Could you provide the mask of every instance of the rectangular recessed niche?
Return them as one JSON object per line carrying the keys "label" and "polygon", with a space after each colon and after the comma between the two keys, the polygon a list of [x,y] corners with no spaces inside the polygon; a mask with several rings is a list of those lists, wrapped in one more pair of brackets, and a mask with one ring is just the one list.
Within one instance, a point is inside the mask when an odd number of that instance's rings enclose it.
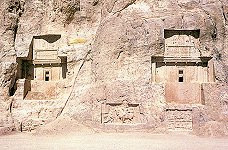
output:
{"label": "rectangular recessed niche", "polygon": [[211,58],[204,60],[200,58],[188,58],[184,59],[184,58],[180,59],[176,58],[168,58],[160,56],[153,56],[151,59],[151,68],[152,82],[170,82],[175,83],[179,82],[194,83],[201,83],[214,82],[214,70],[213,63],[208,63],[208,62]]}
{"label": "rectangular recessed niche", "polygon": [[49,81],[49,71],[45,71],[45,81]]}
{"label": "rectangular recessed niche", "polygon": [[[67,55],[59,52],[59,47],[61,43],[61,35],[55,34],[48,34],[46,35],[34,36],[31,41],[27,57],[17,57],[18,68],[17,69],[17,79],[26,79],[21,87],[21,91],[25,91],[19,93],[26,93],[19,97],[24,97],[21,99],[47,100],[56,98],[56,84],[55,82],[66,78],[67,68]],[[43,80],[44,82],[48,81],[48,84],[44,84]]]}
{"label": "rectangular recessed niche", "polygon": [[134,104],[123,101],[122,103],[106,103],[102,104],[101,117],[101,123],[106,124],[136,124],[143,123],[143,116],[140,109],[139,104]]}
{"label": "rectangular recessed niche", "polygon": [[192,131],[192,109],[167,109],[166,112],[166,118],[167,126],[168,130],[175,131]]}
{"label": "rectangular recessed niche", "polygon": [[200,53],[200,30],[193,30],[171,29],[164,29],[165,50],[164,55],[152,56],[151,59],[151,81],[155,83],[165,83],[165,97],[167,102],[171,102],[185,104],[202,103],[201,83],[214,82],[214,67],[212,57],[202,57]]}
{"label": "rectangular recessed niche", "polygon": [[183,80],[183,76],[181,77],[179,77],[179,82],[183,82],[184,78]]}
{"label": "rectangular recessed niche", "polygon": [[184,79],[183,70],[179,70],[179,77],[178,81],[180,82],[184,82]]}

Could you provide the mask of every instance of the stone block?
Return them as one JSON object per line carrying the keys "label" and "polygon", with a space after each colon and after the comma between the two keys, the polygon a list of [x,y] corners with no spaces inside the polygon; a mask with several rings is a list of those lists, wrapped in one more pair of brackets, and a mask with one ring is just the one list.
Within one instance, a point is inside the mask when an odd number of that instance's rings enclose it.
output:
{"label": "stone block", "polygon": [[188,104],[202,104],[201,97],[201,85],[197,83],[166,83],[165,88],[165,94],[166,102],[171,103]]}

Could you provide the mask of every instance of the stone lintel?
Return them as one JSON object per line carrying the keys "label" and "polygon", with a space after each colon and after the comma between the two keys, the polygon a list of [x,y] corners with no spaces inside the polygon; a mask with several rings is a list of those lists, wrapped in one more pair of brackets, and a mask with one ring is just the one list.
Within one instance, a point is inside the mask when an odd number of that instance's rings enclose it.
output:
{"label": "stone lintel", "polygon": [[33,63],[34,65],[39,64],[60,64],[61,63],[61,59],[47,60],[46,59],[44,60],[38,59],[40,60],[34,60]]}
{"label": "stone lintel", "polygon": [[153,56],[151,58],[153,63],[154,62],[193,62],[198,63],[207,62],[213,57],[171,57],[157,56]]}

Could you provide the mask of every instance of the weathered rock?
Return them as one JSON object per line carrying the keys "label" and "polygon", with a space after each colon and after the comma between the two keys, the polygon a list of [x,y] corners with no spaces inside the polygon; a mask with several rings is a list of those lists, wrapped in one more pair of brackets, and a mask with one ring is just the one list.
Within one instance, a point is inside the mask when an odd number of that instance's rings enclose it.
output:
{"label": "weathered rock", "polygon": [[[72,0],[55,1],[42,0],[31,1],[27,0],[12,0],[1,2],[0,10],[2,14],[0,32],[1,36],[0,43],[0,101],[1,111],[4,115],[1,123],[1,127],[15,126],[16,130],[27,131],[36,130],[37,127],[50,123],[46,128],[50,129],[52,125],[57,123],[50,131],[55,133],[54,129],[61,128],[62,115],[69,117],[63,121],[71,123],[75,121],[80,124],[103,130],[147,130],[153,132],[164,132],[172,130],[186,130],[195,134],[200,134],[204,132],[206,136],[215,135],[227,135],[227,99],[228,57],[227,48],[228,39],[227,34],[228,4],[226,0],[186,0],[182,1],[174,0],[162,0],[158,1],[150,0]],[[66,79],[56,80],[56,89],[47,93],[57,93],[54,98],[44,94],[47,87],[44,82],[35,81],[33,85],[38,90],[32,93],[27,91],[23,93],[23,86],[27,86],[21,82],[21,88],[15,84],[18,79],[17,70],[23,69],[22,63],[16,64],[16,56],[22,61],[34,61],[34,37],[44,36],[61,35],[61,41],[56,52],[59,57],[67,57],[67,64]],[[167,58],[167,42],[165,36],[167,29],[183,34],[185,38],[192,35],[191,31],[196,32],[200,35],[194,37],[198,42],[193,44],[197,51],[191,58],[188,54],[179,57],[177,53],[171,57],[175,62],[164,62],[160,67],[172,66],[186,68],[177,64],[187,56],[185,64],[190,64],[194,71],[187,72],[196,76],[191,82],[182,86],[175,83],[161,79],[157,83],[153,77],[152,57],[158,58],[162,57]],[[196,79],[202,72],[197,71],[196,67],[207,69],[207,79],[200,80]],[[196,98],[191,97],[191,91],[194,86],[195,93]],[[209,60],[204,65],[201,61],[205,58]],[[176,90],[184,86],[185,90]],[[173,117],[175,121],[180,123],[173,124]],[[183,43],[175,47],[183,47]],[[176,73],[171,78],[176,79]],[[177,38],[177,42],[184,42]],[[126,112],[125,116],[119,112]],[[14,118],[3,120],[12,116]],[[44,45],[47,51],[49,47]],[[191,87],[193,81],[195,85]],[[168,74],[163,72],[164,76]],[[108,119],[102,122],[104,118]]]}

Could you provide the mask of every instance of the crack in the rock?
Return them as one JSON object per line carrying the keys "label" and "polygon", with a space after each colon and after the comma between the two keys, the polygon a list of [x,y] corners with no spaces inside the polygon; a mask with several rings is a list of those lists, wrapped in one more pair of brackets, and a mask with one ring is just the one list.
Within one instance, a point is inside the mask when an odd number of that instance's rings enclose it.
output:
{"label": "crack in the rock", "polygon": [[116,13],[120,13],[121,12],[125,9],[128,8],[128,7],[136,2],[136,0],[132,0],[121,9],[113,13],[114,16]]}
{"label": "crack in the rock", "polygon": [[12,112],[13,100],[12,98],[10,103],[9,110],[11,114]]}
{"label": "crack in the rock", "polygon": [[224,20],[225,25],[228,25],[228,18],[226,16],[223,3],[221,1],[221,0],[218,1],[221,3],[222,14],[224,19]]}
{"label": "crack in the rock", "polygon": [[228,21],[224,11],[224,7],[222,5],[222,10],[223,12],[222,13],[225,21],[225,25],[228,25],[227,21],[228,23]]}
{"label": "crack in the rock", "polygon": [[[11,30],[13,32],[14,38],[14,42],[15,42],[17,31],[19,20],[24,11],[24,8],[25,2],[17,1],[13,2],[15,1],[10,1],[7,8],[6,9],[7,12],[5,12],[11,14],[15,15],[15,20],[10,20],[15,23],[11,23],[9,27],[7,27],[4,33],[6,33],[6,31]],[[4,19],[6,19],[5,17]]]}
{"label": "crack in the rock", "polygon": [[118,60],[121,54],[122,53],[123,53],[122,49],[118,54],[117,58]]}
{"label": "crack in the rock", "polygon": [[87,60],[88,55],[91,53],[91,48],[86,54],[80,67],[76,75],[74,80],[72,89],[65,103],[64,104],[64,105],[58,114],[57,113],[56,119],[60,116],[67,105],[67,104],[69,101],[75,88],[76,82],[80,72],[84,64]]}
{"label": "crack in the rock", "polygon": [[202,7],[201,8],[205,13],[211,21],[211,22],[213,26],[213,30],[212,33],[213,31],[212,35],[211,35],[213,40],[215,41],[217,37],[217,30],[216,23],[213,19],[209,12],[207,11]]}

